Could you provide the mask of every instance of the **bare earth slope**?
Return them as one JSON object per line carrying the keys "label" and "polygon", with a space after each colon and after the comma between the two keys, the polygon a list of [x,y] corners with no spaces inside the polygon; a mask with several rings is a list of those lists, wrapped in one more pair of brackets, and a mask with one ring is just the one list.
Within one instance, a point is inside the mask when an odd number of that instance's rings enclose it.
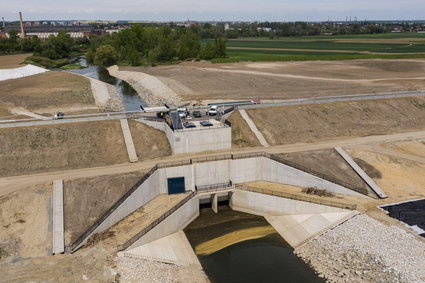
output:
{"label": "bare earth slope", "polygon": [[36,75],[12,80],[0,81],[0,102],[3,106],[16,107],[23,107],[32,110],[52,106],[64,106],[86,104],[94,104],[94,99],[92,94],[89,80],[81,76],[63,72],[50,71]]}
{"label": "bare earth slope", "polygon": [[74,241],[96,220],[104,213],[142,177],[144,173],[138,172],[132,172],[130,173],[95,177],[71,180],[65,181],[64,186],[64,206],[65,228],[65,244],[68,245]]}
{"label": "bare earth slope", "polygon": [[132,71],[140,71],[155,76],[184,99],[255,99],[282,99],[343,94],[351,94],[415,90],[424,89],[425,85],[425,60],[417,59],[413,60],[379,60],[323,61],[289,62],[262,62],[254,63],[250,62],[217,64],[206,62],[187,62],[170,66],[148,67],[122,67],[121,70]]}
{"label": "bare earth slope", "polygon": [[22,66],[24,66],[20,64],[25,60],[25,58],[32,55],[31,53],[27,53],[25,54],[5,55],[1,55],[0,58],[0,69],[8,69],[17,68]]}
{"label": "bare earth slope", "polygon": [[287,144],[302,142],[314,142],[341,137],[350,137],[385,134],[420,130],[425,128],[425,98],[416,98],[414,99],[396,99],[340,103],[268,108],[256,109],[247,111],[249,115],[253,120],[270,145]]}

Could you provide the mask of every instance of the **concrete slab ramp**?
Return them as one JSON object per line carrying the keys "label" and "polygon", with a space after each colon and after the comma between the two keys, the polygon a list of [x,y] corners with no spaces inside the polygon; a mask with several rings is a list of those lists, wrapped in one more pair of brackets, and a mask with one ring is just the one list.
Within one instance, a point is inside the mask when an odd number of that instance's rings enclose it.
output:
{"label": "concrete slab ramp", "polygon": [[25,66],[13,69],[0,69],[0,81],[25,77],[49,71],[49,70],[39,67],[32,65],[27,65]]}
{"label": "concrete slab ramp", "polygon": [[275,229],[292,247],[296,248],[320,235],[344,222],[360,213],[356,211],[342,211],[340,212],[332,212],[312,214],[298,214],[292,215],[270,216],[265,216],[266,219]]}
{"label": "concrete slab ramp", "polygon": [[125,256],[138,258],[157,261],[179,265],[184,266],[196,264],[196,265],[200,265],[200,263],[183,231],[179,231],[168,236],[159,239],[136,248],[124,251],[119,253],[118,256]]}

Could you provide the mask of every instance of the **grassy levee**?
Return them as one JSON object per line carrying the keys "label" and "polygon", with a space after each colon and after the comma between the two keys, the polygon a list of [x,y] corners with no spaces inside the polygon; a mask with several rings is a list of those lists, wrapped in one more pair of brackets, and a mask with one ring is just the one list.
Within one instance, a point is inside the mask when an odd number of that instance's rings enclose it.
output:
{"label": "grassy levee", "polygon": [[254,121],[270,145],[287,144],[305,142],[317,142],[337,138],[366,136],[370,135],[389,134],[400,132],[416,131],[425,129],[425,98],[376,100],[340,103],[336,103],[255,109],[247,110],[248,114]]}

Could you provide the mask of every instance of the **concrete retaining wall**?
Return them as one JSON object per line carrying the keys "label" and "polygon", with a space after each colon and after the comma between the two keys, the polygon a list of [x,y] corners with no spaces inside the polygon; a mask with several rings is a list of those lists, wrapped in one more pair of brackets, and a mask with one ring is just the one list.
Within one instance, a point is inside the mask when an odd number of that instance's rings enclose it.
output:
{"label": "concrete retaining wall", "polygon": [[289,199],[272,196],[259,193],[237,190],[232,193],[229,204],[232,209],[238,211],[262,216],[294,214],[324,213],[325,212],[335,212],[348,211],[343,209],[312,203]]}
{"label": "concrete retaining wall", "polygon": [[183,229],[199,216],[199,197],[195,196],[181,207],[169,216],[163,221],[134,243],[126,249],[129,250],[135,248],[150,242],[169,235]]}
{"label": "concrete retaining wall", "polygon": [[304,187],[317,187],[321,189],[324,189],[330,192],[358,196],[362,196],[361,194],[334,183],[328,181],[294,168],[273,160],[263,157],[259,157],[257,168],[259,169],[259,180],[262,180],[276,183],[280,183],[297,186]]}
{"label": "concrete retaining wall", "polygon": [[167,126],[165,122],[159,122],[153,121],[142,119],[137,119],[136,121],[143,123],[149,126],[162,131],[165,132],[167,131],[165,129]]}
{"label": "concrete retaining wall", "polygon": [[167,179],[175,177],[185,177],[185,191],[195,191],[195,185],[201,186],[232,182],[233,184],[250,182],[261,180],[272,182],[304,187],[309,187],[313,186],[333,192],[343,194],[364,196],[360,194],[302,171],[264,157],[257,157],[242,159],[214,161],[159,169],[153,174],[100,225],[90,235],[104,231],[136,210],[160,194],[168,194],[168,188]]}
{"label": "concrete retaining wall", "polygon": [[173,152],[174,154],[197,153],[195,152],[211,151],[231,149],[231,127],[224,127],[208,129],[185,131],[180,131],[174,132],[168,127],[166,127],[165,131]]}

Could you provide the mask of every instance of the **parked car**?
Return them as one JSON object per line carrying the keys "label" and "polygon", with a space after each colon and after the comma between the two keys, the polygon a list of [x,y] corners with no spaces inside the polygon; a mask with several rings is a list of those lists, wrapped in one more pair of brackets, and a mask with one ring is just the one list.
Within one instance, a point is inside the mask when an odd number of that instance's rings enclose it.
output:
{"label": "parked car", "polygon": [[209,116],[213,116],[217,115],[218,111],[218,106],[216,105],[212,105],[209,110],[208,113]]}
{"label": "parked car", "polygon": [[58,113],[54,115],[53,118],[53,119],[57,120],[55,119],[63,119],[64,117],[64,113],[62,112],[56,112]]}
{"label": "parked car", "polygon": [[196,126],[194,123],[190,122],[185,122],[184,125],[184,127],[189,128],[195,128]]}
{"label": "parked car", "polygon": [[213,126],[213,124],[209,121],[203,121],[199,123],[201,124],[201,125],[205,127]]}
{"label": "parked car", "polygon": [[187,109],[185,108],[178,108],[177,111],[179,114],[180,118],[185,118],[187,115]]}
{"label": "parked car", "polygon": [[196,118],[202,117],[202,115],[201,111],[197,110],[196,110],[192,112],[192,116]]}

